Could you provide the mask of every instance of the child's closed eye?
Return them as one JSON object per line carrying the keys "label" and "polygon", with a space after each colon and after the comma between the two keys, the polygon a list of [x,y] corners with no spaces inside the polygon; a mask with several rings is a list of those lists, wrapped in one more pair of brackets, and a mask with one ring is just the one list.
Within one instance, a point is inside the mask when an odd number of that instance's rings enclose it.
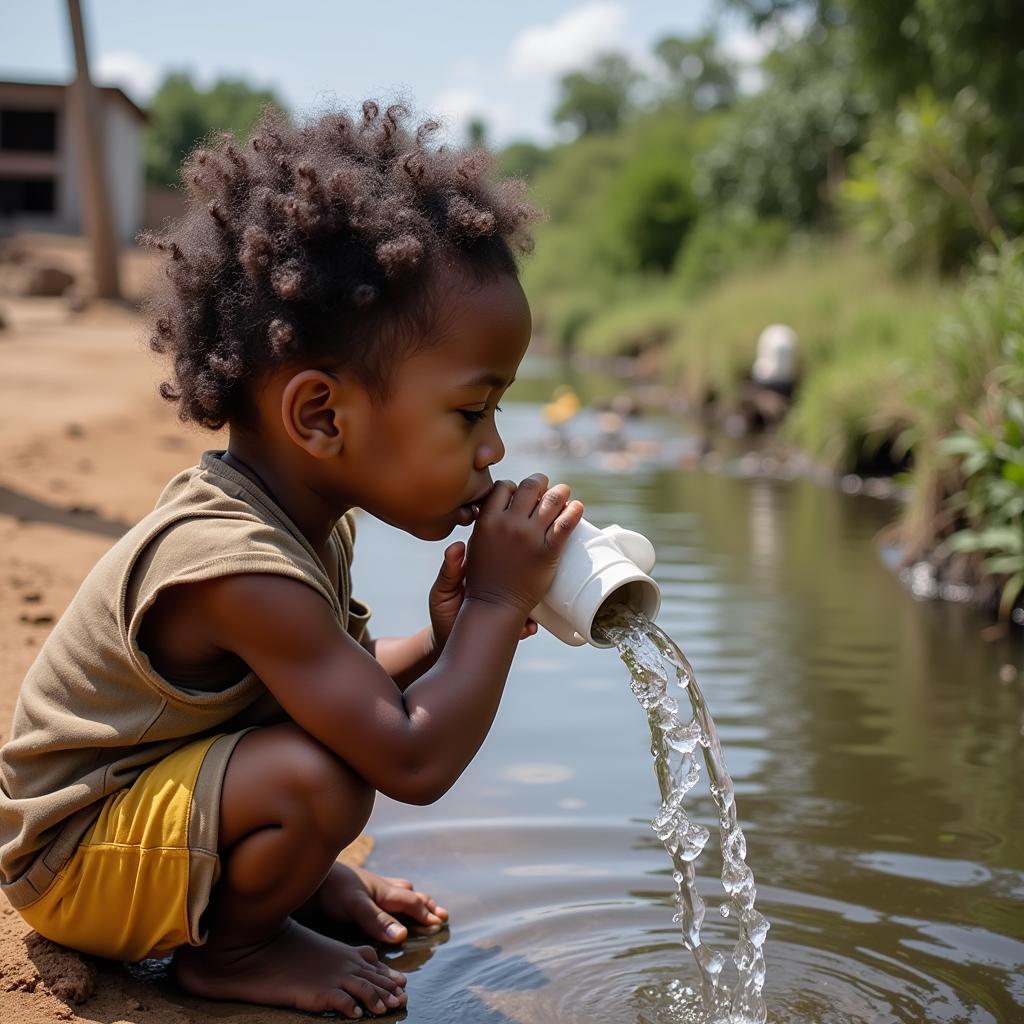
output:
{"label": "child's closed eye", "polygon": [[[488,414],[487,408],[480,410],[458,410],[461,415],[469,422],[474,424],[485,419]],[[498,412],[502,411],[500,406],[495,405],[494,411]]]}

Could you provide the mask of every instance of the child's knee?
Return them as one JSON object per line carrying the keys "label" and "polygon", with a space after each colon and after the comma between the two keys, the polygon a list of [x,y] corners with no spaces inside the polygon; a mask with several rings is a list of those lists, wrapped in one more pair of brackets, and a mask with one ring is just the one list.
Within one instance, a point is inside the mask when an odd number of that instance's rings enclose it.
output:
{"label": "child's knee", "polygon": [[338,831],[344,833],[351,830],[351,822],[357,821],[359,829],[366,823],[371,813],[376,793],[373,788],[334,753],[296,725],[288,756],[288,776],[287,787],[292,798],[300,802],[316,819],[321,831],[327,833]]}
{"label": "child's knee", "polygon": [[222,793],[220,845],[222,852],[260,828],[293,824],[311,839],[319,836],[326,845],[344,846],[363,828],[373,807],[375,791],[369,784],[331,751],[295,724],[290,723],[256,729],[239,740],[229,762]]}

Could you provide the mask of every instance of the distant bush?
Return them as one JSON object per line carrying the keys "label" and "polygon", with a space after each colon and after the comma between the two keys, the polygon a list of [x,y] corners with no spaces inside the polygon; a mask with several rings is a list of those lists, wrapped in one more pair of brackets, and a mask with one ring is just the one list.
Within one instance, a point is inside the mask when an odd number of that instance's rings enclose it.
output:
{"label": "distant bush", "polygon": [[[908,355],[916,357],[931,342],[940,289],[928,282],[913,283],[897,279],[863,245],[797,241],[772,264],[740,270],[686,304],[670,353],[670,370],[691,397],[698,398],[709,390],[728,397],[751,372],[760,331],[771,322],[788,323],[798,334],[802,392],[813,385],[823,368],[843,364],[858,353],[876,350],[894,362]],[[846,442],[833,441],[810,422],[799,440],[814,450],[842,451]]]}
{"label": "distant bush", "polygon": [[859,226],[871,240],[882,244],[898,267],[950,272],[969,262],[980,243],[992,243],[1006,230],[1024,226],[1024,203],[1018,190],[1024,179],[1024,169],[1010,168],[1001,154],[1002,125],[973,90],[964,88],[949,104],[938,100],[924,88],[911,100],[905,101],[893,117],[878,120],[862,151],[851,159],[851,175],[838,190],[843,208],[850,222]]}
{"label": "distant bush", "polygon": [[691,185],[692,170],[686,157],[664,155],[631,162],[613,181],[608,191],[607,222],[609,245],[619,269],[629,272],[668,271],[675,260],[682,241],[697,219],[698,209]]}
{"label": "distant bush", "polygon": [[666,347],[674,340],[683,322],[685,309],[678,287],[663,279],[650,279],[632,278],[628,288],[620,290],[619,296],[606,304],[599,316],[592,316],[580,329],[577,342],[581,350],[597,355],[638,354],[649,349]]}
{"label": "distant bush", "polygon": [[495,169],[496,176],[500,178],[517,177],[530,181],[551,162],[552,156],[551,150],[541,147],[534,143],[526,141],[510,143],[496,154]]}
{"label": "distant bush", "polygon": [[675,262],[674,274],[683,292],[688,295],[696,295],[733,272],[764,264],[779,256],[785,250],[790,234],[789,226],[780,217],[760,220],[742,216],[709,215],[699,220],[682,244]]}
{"label": "distant bush", "polygon": [[793,225],[806,226],[829,220],[832,196],[845,173],[845,158],[859,146],[870,111],[870,98],[854,87],[845,63],[849,59],[839,47],[834,54],[828,47],[807,38],[771,55],[769,84],[735,108],[717,141],[697,157],[694,189],[707,209],[741,212],[751,217],[781,217]]}

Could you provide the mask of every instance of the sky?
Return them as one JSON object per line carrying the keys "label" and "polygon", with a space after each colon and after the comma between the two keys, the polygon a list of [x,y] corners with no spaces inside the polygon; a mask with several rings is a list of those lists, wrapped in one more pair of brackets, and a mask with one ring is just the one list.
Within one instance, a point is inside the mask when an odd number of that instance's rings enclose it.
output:
{"label": "sky", "polygon": [[[402,98],[418,116],[440,116],[453,139],[461,138],[470,117],[483,117],[492,146],[525,138],[545,145],[559,137],[551,122],[560,74],[586,65],[598,52],[623,51],[642,67],[651,67],[651,44],[666,34],[692,34],[717,22],[727,51],[751,64],[761,51],[760,41],[734,19],[720,19],[716,0],[389,0],[358,3],[341,0],[193,0],[82,0],[91,69],[96,82],[119,85],[143,106],[168,70],[188,70],[202,87],[223,75],[241,76],[258,85],[271,87],[296,116],[312,115],[329,107],[354,107],[372,96],[383,103]],[[67,81],[74,72],[66,0],[0,0],[0,79]]]}

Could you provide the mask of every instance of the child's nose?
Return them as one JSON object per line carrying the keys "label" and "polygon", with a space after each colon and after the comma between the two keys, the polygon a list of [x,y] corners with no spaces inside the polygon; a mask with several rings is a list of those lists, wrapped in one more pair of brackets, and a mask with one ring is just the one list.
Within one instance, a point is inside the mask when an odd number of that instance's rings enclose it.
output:
{"label": "child's nose", "polygon": [[483,469],[501,461],[505,454],[505,447],[498,433],[494,431],[493,435],[486,443],[481,445],[477,451],[476,468]]}

